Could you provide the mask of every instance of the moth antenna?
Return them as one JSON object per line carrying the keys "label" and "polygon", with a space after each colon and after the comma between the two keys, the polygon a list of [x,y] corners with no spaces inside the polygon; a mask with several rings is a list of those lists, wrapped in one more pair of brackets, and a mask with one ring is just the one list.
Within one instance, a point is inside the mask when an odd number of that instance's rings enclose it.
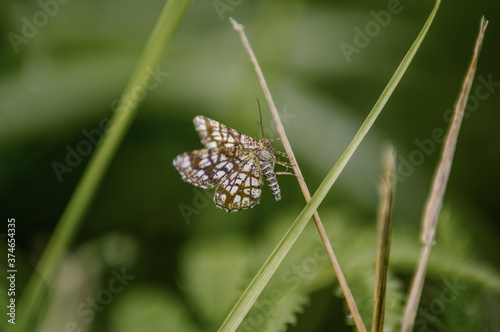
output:
{"label": "moth antenna", "polygon": [[265,138],[263,126],[262,117],[260,103],[259,99],[256,97],[258,104],[259,109],[260,123],[262,133],[262,137]]}

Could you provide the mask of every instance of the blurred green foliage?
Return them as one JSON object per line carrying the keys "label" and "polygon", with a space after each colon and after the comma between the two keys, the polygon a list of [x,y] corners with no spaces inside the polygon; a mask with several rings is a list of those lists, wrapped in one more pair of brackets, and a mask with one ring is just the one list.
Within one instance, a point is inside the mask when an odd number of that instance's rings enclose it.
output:
{"label": "blurred green foliage", "polygon": [[[261,204],[253,209],[229,214],[213,206],[212,193],[184,183],[170,162],[177,154],[202,147],[191,121],[198,114],[209,116],[253,137],[260,137],[256,98],[265,99],[239,39],[227,20],[230,15],[244,24],[283,119],[287,133],[312,192],[348,144],[422,26],[433,3],[401,1],[402,10],[347,59],[339,45],[356,43],[356,26],[363,30],[392,1],[256,1],[234,2],[226,12],[220,9],[218,1],[193,1],[159,69],[164,78],[148,92],[135,121],[110,168],[78,237],[63,262],[39,328],[62,332],[73,321],[84,331],[166,331],[214,331],[305,204],[294,177],[279,177],[284,199],[276,203],[265,187]],[[380,155],[384,142],[394,142],[407,175],[397,186],[387,325],[396,326],[418,251],[419,220],[440,146],[433,138],[432,131],[447,128],[446,113],[453,105],[470,57],[481,14],[490,20],[472,94],[479,103],[471,104],[462,128],[445,201],[445,209],[421,304],[421,330],[487,330],[500,325],[495,315],[500,305],[498,281],[500,214],[498,165],[500,161],[499,103],[499,66],[498,26],[499,4],[492,1],[457,3],[444,1],[425,42],[373,129],[355,155],[319,210],[366,323],[370,318],[375,248],[376,186],[380,176]],[[2,2],[1,6],[0,81],[0,180],[3,218],[17,218],[16,255],[23,272],[18,274],[18,288],[22,289],[53,230],[86,165],[103,120],[109,119],[164,3],[160,1],[67,2]],[[338,298],[333,273],[322,252],[315,229],[310,225],[243,323],[241,331],[312,331],[352,329],[342,300]],[[436,300],[455,278],[467,287],[442,310]],[[110,299],[105,297],[111,281],[124,268],[134,278]],[[278,137],[264,108],[264,126],[267,138]],[[93,309],[94,317],[86,313],[89,298],[96,298],[100,309]],[[53,163],[65,164],[73,170],[57,176]],[[179,209],[181,203],[196,211],[186,218]],[[22,37],[26,42],[12,43],[12,33]],[[435,315],[425,319],[425,311],[435,308]],[[6,252],[5,240],[1,238],[2,253]],[[0,292],[1,306],[8,297]]]}

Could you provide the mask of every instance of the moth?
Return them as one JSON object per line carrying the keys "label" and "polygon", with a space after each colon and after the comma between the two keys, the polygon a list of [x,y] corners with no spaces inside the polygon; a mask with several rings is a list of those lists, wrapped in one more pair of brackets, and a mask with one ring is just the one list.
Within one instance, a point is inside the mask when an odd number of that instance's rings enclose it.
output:
{"label": "moth", "polygon": [[277,202],[282,198],[276,175],[281,174],[293,174],[286,172],[274,172],[275,164],[291,167],[288,163],[282,162],[276,158],[276,154],[287,156],[270,145],[272,140],[262,138],[258,141],[231,128],[215,120],[202,116],[196,116],[193,121],[196,129],[205,148],[181,154],[173,160],[173,164],[181,175],[183,180],[198,187],[206,189],[218,185],[215,192],[214,201],[216,206],[230,212],[252,207],[260,202],[262,177],[266,180]]}

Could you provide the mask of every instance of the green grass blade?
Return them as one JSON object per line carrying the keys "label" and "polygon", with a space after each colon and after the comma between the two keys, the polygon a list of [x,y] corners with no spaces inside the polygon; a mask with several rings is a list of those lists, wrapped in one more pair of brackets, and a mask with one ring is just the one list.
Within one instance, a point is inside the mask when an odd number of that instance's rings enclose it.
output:
{"label": "green grass blade", "polygon": [[[144,95],[139,98],[129,98],[126,103],[120,103],[116,109],[111,120],[111,124],[99,144],[61,217],[55,230],[40,260],[36,271],[31,277],[20,300],[18,320],[14,326],[17,331],[28,331],[34,322],[44,301],[47,290],[46,284],[51,282],[61,258],[75,235],[108,167],[137,112],[137,106]],[[142,55],[124,91],[125,96],[134,96],[134,89],[140,88],[144,91],[144,87],[152,75],[172,37],[188,5],[189,0],[169,0],[162,11],[145,47]]]}
{"label": "green grass blade", "polygon": [[384,90],[350,144],[324,180],[309,202],[296,219],[290,228],[249,285],[235,305],[221,326],[218,332],[226,332],[235,331],[258,297],[286,255],[301,233],[344,168],[371,127],[409,66],[431,25],[440,4],[440,0],[437,1],[424,26],[400,64]]}

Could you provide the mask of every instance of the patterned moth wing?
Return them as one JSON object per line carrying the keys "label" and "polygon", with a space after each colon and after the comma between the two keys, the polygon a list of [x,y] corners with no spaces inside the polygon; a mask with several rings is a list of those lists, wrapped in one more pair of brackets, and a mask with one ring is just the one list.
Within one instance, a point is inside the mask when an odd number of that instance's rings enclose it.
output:
{"label": "patterned moth wing", "polygon": [[195,128],[199,134],[205,149],[190,152],[179,155],[174,159],[173,163],[181,175],[183,180],[201,188],[210,188],[219,185],[215,192],[214,201],[217,206],[230,212],[252,207],[260,202],[261,192],[261,175],[263,175],[268,183],[276,200],[280,200],[281,196],[279,187],[274,170],[276,159],[274,152],[274,148],[270,145],[270,141],[264,138],[258,142],[247,136],[214,120],[201,116],[196,116],[194,120]]}
{"label": "patterned moth wing", "polygon": [[200,136],[202,142],[206,148],[220,148],[224,147],[228,148],[241,146],[243,148],[249,150],[257,150],[260,148],[259,143],[250,137],[239,132],[227,126],[216,121],[203,116],[196,116],[193,121],[196,129]]}
{"label": "patterned moth wing", "polygon": [[237,165],[234,170],[227,174],[221,181],[215,193],[214,200],[216,206],[226,209],[228,211],[235,211],[251,207],[259,203],[261,195],[261,182],[259,168],[255,158],[251,153],[240,152]]}
{"label": "patterned moth wing", "polygon": [[211,188],[220,182],[225,175],[234,169],[235,164],[232,160],[233,158],[222,153],[216,148],[209,149],[203,149],[181,154],[176,157],[173,163],[181,175],[183,180],[201,188],[206,189]]}

